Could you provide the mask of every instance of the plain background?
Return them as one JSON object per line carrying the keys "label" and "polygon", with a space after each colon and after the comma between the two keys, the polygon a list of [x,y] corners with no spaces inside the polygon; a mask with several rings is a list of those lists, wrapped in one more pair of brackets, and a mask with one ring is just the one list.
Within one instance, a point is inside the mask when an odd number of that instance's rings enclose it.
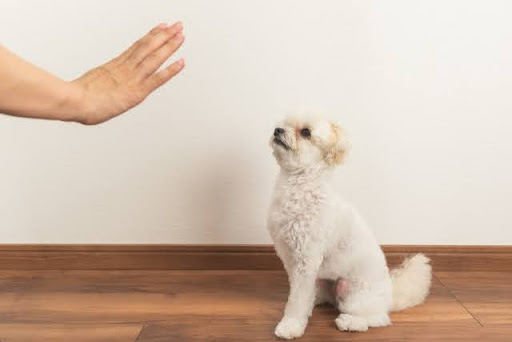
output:
{"label": "plain background", "polygon": [[176,57],[186,57],[187,70],[137,108],[115,120],[96,127],[22,119],[0,116],[0,243],[158,243],[257,244],[270,242],[265,225],[267,208],[277,168],[267,145],[276,120],[294,109],[317,109],[341,122],[350,133],[353,149],[345,165],[336,173],[335,184],[344,197],[355,203],[376,232],[379,242],[387,244],[512,244],[512,3],[508,1],[273,1],[269,0],[141,1],[71,1],[1,0],[0,5],[0,43],[26,59],[68,80],[115,56],[159,22],[181,20],[185,23],[186,44]]}

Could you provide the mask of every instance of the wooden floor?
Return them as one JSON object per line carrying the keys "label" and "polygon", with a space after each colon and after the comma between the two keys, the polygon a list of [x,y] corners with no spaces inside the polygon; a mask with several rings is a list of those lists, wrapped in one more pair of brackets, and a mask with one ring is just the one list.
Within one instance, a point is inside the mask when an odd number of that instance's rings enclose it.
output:
{"label": "wooden floor", "polygon": [[[273,341],[273,328],[279,319],[287,296],[287,281],[283,271],[114,271],[110,270],[102,271],[18,271],[0,271],[0,342],[27,341],[110,341]],[[393,327],[375,328],[365,333],[338,332],[333,322],[337,313],[330,307],[316,307],[302,341],[512,341],[512,272],[452,272],[436,272],[431,295],[424,305],[392,315]]]}

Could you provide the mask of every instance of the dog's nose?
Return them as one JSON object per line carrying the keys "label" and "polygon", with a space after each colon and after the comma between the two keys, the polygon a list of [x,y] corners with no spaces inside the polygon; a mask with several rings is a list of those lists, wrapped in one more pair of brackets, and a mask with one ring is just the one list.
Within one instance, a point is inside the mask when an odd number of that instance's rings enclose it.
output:
{"label": "dog's nose", "polygon": [[286,131],[282,128],[278,128],[280,127],[276,128],[275,128],[274,132],[274,136],[276,136],[276,137],[284,133]]}

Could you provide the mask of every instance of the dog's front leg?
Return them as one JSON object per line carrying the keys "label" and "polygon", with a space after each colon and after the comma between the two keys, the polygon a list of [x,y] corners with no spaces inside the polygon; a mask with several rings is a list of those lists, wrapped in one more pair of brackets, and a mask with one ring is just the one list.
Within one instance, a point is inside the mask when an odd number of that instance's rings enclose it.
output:
{"label": "dog's front leg", "polygon": [[275,335],[280,338],[289,339],[299,337],[303,335],[310,315],[314,306],[316,281],[318,270],[320,265],[319,258],[308,258],[308,262],[303,262],[291,268],[289,272],[290,292],[283,317],[275,329]]}

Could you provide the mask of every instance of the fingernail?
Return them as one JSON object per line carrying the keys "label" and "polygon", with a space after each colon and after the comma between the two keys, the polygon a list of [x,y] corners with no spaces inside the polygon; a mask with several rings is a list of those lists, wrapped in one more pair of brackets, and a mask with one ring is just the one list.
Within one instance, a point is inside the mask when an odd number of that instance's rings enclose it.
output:
{"label": "fingernail", "polygon": [[182,58],[177,61],[177,62],[180,67],[183,67],[185,64],[185,62],[183,58]]}
{"label": "fingernail", "polygon": [[172,25],[169,25],[176,29],[179,30],[183,29],[183,25],[181,21],[179,21],[177,22]]}

